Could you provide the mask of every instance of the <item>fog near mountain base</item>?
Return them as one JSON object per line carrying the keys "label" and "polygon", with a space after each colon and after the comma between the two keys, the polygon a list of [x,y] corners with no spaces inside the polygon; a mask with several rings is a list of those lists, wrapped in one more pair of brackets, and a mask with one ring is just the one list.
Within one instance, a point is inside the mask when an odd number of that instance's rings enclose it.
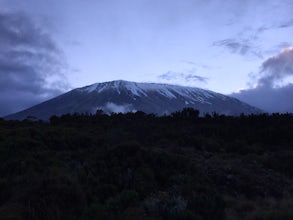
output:
{"label": "fog near mountain base", "polygon": [[131,104],[129,104],[119,105],[111,102],[107,102],[104,106],[100,107],[99,107],[95,110],[102,110],[106,113],[110,114],[111,113],[121,113],[134,112],[136,111]]}

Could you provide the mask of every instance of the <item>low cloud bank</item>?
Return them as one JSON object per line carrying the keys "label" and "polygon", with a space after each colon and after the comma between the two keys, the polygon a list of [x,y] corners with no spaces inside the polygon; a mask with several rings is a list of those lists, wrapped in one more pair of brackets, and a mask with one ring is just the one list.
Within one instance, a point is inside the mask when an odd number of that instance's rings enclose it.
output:
{"label": "low cloud bank", "polygon": [[262,63],[261,70],[258,76],[257,83],[252,87],[248,89],[242,90],[237,93],[230,94],[233,96],[252,105],[262,109],[269,112],[281,112],[279,113],[293,112],[293,85],[290,81],[290,77],[293,77],[293,47],[287,47],[281,51],[278,55],[271,57]]}

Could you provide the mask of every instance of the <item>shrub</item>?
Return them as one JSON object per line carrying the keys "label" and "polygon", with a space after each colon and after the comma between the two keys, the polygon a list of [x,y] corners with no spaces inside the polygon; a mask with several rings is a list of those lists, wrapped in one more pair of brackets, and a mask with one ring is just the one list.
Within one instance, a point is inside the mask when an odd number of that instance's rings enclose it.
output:
{"label": "shrub", "polygon": [[106,201],[106,206],[107,210],[114,213],[114,214],[118,214],[125,210],[127,208],[132,206],[136,206],[138,204],[139,198],[138,193],[134,191],[122,191],[122,192],[115,196],[110,198]]}
{"label": "shrub", "polygon": [[191,210],[195,213],[197,213],[201,215],[206,220],[224,220],[225,218],[225,202],[222,197],[218,195],[210,193],[206,194],[204,194],[196,195],[192,196],[190,200],[189,199],[187,208]]}
{"label": "shrub", "polygon": [[82,219],[83,220],[104,220],[108,219],[104,208],[99,202],[95,202],[88,207],[83,214]]}
{"label": "shrub", "polygon": [[172,217],[179,215],[186,210],[187,203],[185,199],[180,196],[177,196],[173,195],[173,196],[166,192],[159,192],[154,195],[148,198],[144,201],[144,205],[147,211],[153,216],[174,216]]}
{"label": "shrub", "polygon": [[185,210],[185,211],[180,212],[176,214],[173,218],[175,219],[173,220],[202,220],[204,219],[200,216],[193,213],[189,210]]}
{"label": "shrub", "polygon": [[77,184],[73,180],[69,178],[64,176],[58,177],[50,177],[42,179],[35,183],[33,183],[21,197],[19,202],[24,205],[25,212],[23,220],[40,220],[38,219],[47,220],[53,219],[56,220],[72,220],[79,219],[81,215],[84,205],[85,205],[84,196],[81,190]]}

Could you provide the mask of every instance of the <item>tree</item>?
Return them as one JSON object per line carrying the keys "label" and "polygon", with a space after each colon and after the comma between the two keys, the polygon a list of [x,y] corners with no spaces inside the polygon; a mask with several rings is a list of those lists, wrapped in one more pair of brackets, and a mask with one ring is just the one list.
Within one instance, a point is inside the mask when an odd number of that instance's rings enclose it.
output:
{"label": "tree", "polygon": [[199,110],[188,107],[189,108],[185,108],[181,111],[178,111],[171,114],[173,116],[171,117],[178,118],[183,118],[187,119],[192,118],[198,118],[200,113]]}

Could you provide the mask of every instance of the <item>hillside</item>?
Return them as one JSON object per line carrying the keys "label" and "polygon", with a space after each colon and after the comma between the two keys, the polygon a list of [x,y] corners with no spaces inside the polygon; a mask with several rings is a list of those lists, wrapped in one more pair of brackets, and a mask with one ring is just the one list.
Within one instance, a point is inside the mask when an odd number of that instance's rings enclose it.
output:
{"label": "hillside", "polygon": [[59,220],[136,219],[181,220],[191,219],[195,220],[280,219],[293,219],[293,192],[292,185],[293,169],[293,116],[289,114],[283,115],[256,115],[236,117],[221,116],[216,114],[199,118],[197,111],[186,109],[170,116],[158,117],[140,112],[134,113],[105,115],[100,112],[95,115],[65,115],[61,117],[51,117],[50,123],[26,121],[0,121],[0,219],[29,220],[50,219]]}

